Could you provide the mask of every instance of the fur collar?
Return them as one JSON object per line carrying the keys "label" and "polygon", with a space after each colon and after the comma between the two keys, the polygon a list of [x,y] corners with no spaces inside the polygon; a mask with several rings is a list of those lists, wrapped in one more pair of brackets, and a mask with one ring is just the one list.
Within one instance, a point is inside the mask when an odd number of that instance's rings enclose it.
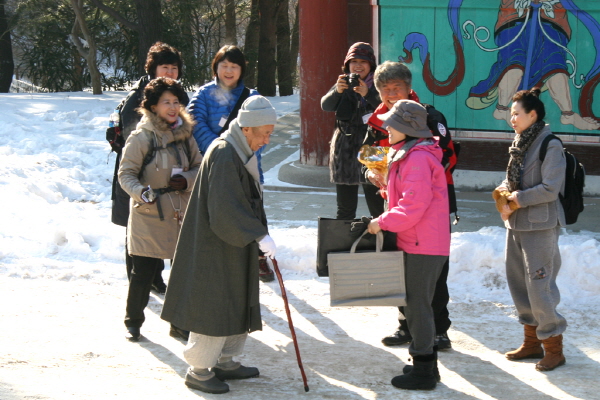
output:
{"label": "fur collar", "polygon": [[167,122],[148,110],[140,107],[137,111],[143,116],[138,126],[138,129],[145,129],[159,135],[163,132],[172,131],[175,141],[183,141],[188,139],[192,134],[192,129],[195,124],[194,118],[182,108],[179,115],[183,123],[173,130],[170,129]]}

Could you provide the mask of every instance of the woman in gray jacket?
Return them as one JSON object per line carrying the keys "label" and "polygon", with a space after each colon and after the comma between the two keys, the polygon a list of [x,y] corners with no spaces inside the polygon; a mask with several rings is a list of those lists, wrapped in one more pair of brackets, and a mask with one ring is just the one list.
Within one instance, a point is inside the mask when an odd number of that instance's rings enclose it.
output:
{"label": "woman in gray jacket", "polygon": [[126,141],[118,173],[119,183],[130,196],[130,211],[127,228],[128,250],[133,262],[128,294],[125,321],[128,340],[139,341],[141,324],[145,321],[144,310],[147,304],[154,275],[164,259],[173,259],[180,229],[190,196],[202,158],[192,134],[193,120],[183,107],[185,92],[179,83],[169,78],[158,78],[149,82],[144,91],[144,99],[139,110],[142,115],[142,119]]}
{"label": "woman in gray jacket", "polygon": [[544,105],[539,98],[540,89],[518,91],[512,98],[511,120],[516,136],[509,150],[510,157],[506,178],[497,190],[511,192],[507,199],[515,203],[518,208],[513,212],[507,204],[500,214],[507,228],[506,255],[507,282],[518,313],[519,322],[524,325],[525,337],[523,345],[517,349],[506,353],[507,359],[515,361],[524,359],[543,358],[535,365],[538,371],[548,371],[566,363],[562,350],[562,335],[567,325],[566,319],[555,310],[561,298],[555,281],[561,265],[558,243],[560,226],[565,226],[565,218],[559,195],[564,189],[566,163],[561,142],[552,139],[548,144],[546,156],[542,162],[539,157],[541,145],[545,137],[552,133],[543,120],[545,113]]}

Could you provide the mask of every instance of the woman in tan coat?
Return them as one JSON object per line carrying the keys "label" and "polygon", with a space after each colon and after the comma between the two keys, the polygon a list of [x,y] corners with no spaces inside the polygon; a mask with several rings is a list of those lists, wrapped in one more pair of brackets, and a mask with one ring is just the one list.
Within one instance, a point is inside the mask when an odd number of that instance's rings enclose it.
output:
{"label": "woman in tan coat", "polygon": [[149,83],[144,90],[144,99],[139,110],[143,117],[135,131],[131,133],[125,145],[118,173],[119,183],[130,196],[130,212],[127,229],[128,250],[133,260],[133,268],[129,285],[125,321],[128,340],[139,341],[141,326],[145,319],[143,311],[147,304],[155,270],[159,268],[161,260],[173,258],[180,228],[200,164],[201,158],[196,142],[192,135],[193,120],[184,110],[182,104],[186,93],[175,80],[168,78],[157,78]]}

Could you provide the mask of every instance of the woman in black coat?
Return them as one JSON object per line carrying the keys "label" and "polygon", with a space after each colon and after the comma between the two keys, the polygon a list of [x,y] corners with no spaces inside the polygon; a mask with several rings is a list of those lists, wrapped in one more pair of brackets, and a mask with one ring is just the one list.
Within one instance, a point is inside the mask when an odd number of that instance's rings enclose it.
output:
{"label": "woman in black coat", "polygon": [[373,82],[373,75],[376,65],[374,53],[370,43],[358,42],[351,46],[344,61],[343,70],[344,74],[338,76],[337,82],[326,95],[321,98],[322,110],[336,112],[336,125],[330,148],[330,157],[329,161],[331,181],[336,184],[337,202],[337,219],[355,219],[358,202],[358,186],[362,184],[370,214],[375,218],[383,212],[383,198],[377,193],[378,188],[366,181],[362,170],[362,166],[357,159],[358,152],[364,141],[367,129],[366,121],[381,102]]}

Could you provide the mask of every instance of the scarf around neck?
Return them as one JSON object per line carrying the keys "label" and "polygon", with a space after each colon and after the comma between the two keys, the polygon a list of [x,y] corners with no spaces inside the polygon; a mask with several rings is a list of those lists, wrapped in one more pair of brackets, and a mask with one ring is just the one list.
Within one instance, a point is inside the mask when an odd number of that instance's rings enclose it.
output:
{"label": "scarf around neck", "polygon": [[374,81],[374,73],[372,72],[370,72],[367,76],[364,81],[365,83],[369,89],[373,87]]}
{"label": "scarf around neck", "polygon": [[390,168],[392,163],[403,159],[413,147],[419,143],[419,139],[412,137],[407,137],[406,139],[398,143],[391,146],[388,157],[388,171]]}
{"label": "scarf around neck", "polygon": [[246,169],[252,176],[262,198],[262,192],[260,182],[260,175],[258,167],[258,161],[255,152],[253,152],[248,143],[236,118],[231,123],[228,130],[220,137],[232,145],[240,158]]}
{"label": "scarf around neck", "polygon": [[521,185],[521,169],[526,153],[531,145],[545,126],[545,122],[542,120],[533,124],[515,137],[515,139],[509,149],[510,158],[507,169],[507,178],[509,186],[508,188],[510,192],[512,192],[519,189]]}

